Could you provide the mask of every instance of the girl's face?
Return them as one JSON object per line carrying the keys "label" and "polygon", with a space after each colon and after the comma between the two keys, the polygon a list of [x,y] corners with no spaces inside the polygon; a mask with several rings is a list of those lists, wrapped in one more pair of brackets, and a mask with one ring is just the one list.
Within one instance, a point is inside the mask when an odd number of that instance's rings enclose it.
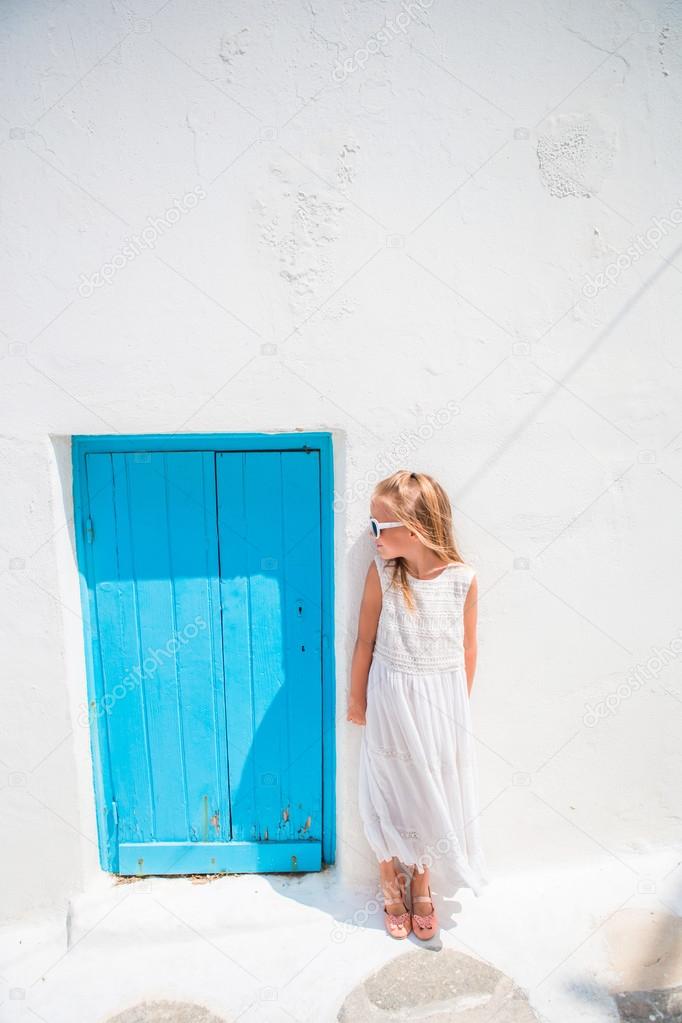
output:
{"label": "girl's face", "polygon": [[[409,557],[414,545],[414,538],[410,536],[409,528],[402,525],[382,530],[378,539],[373,538],[378,553],[385,559],[397,557]],[[378,522],[390,522],[397,521],[396,517],[384,500],[380,498],[373,498],[370,504],[370,515],[376,518]]]}

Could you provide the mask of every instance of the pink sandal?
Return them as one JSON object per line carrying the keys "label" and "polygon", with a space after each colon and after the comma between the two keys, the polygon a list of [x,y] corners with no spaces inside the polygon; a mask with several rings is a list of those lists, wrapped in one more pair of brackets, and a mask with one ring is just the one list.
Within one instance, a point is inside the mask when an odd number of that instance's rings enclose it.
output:
{"label": "pink sandal", "polygon": [[432,900],[430,885],[428,886],[429,896],[411,896],[411,903],[423,902],[432,904],[432,910],[427,914],[423,915],[412,912],[411,917],[412,929],[416,937],[422,940],[427,940],[434,936],[438,928],[439,923],[435,906]]}
{"label": "pink sandal", "polygon": [[[388,912],[387,906],[392,902],[398,901],[395,898],[388,900],[386,891],[382,884],[382,891],[384,895],[384,921],[387,932],[393,937],[399,939],[403,939],[407,937],[411,929],[411,915],[409,911],[398,914]],[[404,875],[400,874],[397,878],[403,904],[405,904],[405,880]]]}

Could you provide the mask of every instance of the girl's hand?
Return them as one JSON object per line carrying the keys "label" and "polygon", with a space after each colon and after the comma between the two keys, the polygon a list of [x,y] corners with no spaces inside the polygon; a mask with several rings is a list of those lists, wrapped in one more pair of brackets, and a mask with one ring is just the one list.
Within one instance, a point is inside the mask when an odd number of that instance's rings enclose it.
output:
{"label": "girl's hand", "polygon": [[348,702],[347,719],[350,722],[359,725],[366,725],[366,720],[365,716],[366,712],[366,701],[361,701],[357,699],[350,698]]}

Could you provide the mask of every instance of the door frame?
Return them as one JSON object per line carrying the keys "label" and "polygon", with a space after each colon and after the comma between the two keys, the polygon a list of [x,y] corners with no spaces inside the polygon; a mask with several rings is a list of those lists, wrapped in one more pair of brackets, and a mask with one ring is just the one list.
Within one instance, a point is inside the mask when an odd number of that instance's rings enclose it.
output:
{"label": "door frame", "polygon": [[[72,435],[72,492],[77,563],[82,612],[88,708],[98,706],[103,693],[101,666],[93,652],[99,643],[95,606],[91,549],[86,537],[88,500],[85,467],[86,455],[92,453],[195,451],[316,451],[319,457],[320,475],[322,626],[321,668],[322,676],[322,864],[335,863],[336,832],[335,777],[336,773],[334,563],[334,491],[332,434],[325,432],[260,433]],[[118,851],[115,844],[116,822],[112,818],[113,799],[106,722],[94,715],[90,720],[90,738],[100,867],[109,872],[118,873]]]}

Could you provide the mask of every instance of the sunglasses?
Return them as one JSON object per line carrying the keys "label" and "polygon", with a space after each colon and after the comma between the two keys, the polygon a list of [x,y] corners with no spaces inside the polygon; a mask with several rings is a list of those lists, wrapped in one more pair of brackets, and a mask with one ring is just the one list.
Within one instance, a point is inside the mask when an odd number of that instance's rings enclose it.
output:
{"label": "sunglasses", "polygon": [[397,527],[404,524],[400,522],[379,522],[375,517],[370,517],[369,521],[370,523],[370,530],[374,538],[378,538],[380,536],[382,529]]}

